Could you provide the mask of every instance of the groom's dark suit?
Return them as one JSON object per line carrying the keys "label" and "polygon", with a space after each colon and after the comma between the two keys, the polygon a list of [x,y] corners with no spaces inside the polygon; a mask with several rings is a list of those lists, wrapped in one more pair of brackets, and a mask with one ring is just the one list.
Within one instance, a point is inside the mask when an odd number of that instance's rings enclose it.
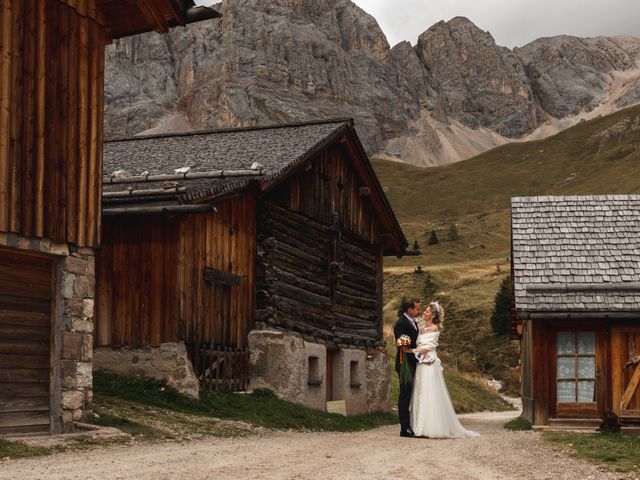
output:
{"label": "groom's dark suit", "polygon": [[[398,413],[402,431],[407,431],[410,427],[410,415],[409,410],[411,399],[413,384],[404,384],[400,382],[400,392],[398,402]],[[405,335],[411,338],[411,343],[410,348],[416,348],[416,343],[419,332],[414,320],[409,318],[406,314],[402,314],[394,326],[394,334],[396,342],[400,336]],[[415,371],[417,361],[414,355],[405,353],[404,354],[412,366]],[[395,363],[396,373],[400,374],[400,349],[397,350]]]}

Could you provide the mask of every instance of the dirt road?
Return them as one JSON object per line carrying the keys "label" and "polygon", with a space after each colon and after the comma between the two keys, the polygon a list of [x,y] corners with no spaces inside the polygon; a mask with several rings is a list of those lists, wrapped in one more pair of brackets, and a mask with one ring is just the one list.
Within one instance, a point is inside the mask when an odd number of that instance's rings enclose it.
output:
{"label": "dirt road", "polygon": [[0,463],[0,479],[22,480],[123,479],[147,480],[170,479],[198,480],[203,479],[396,479],[410,480],[504,479],[555,479],[613,479],[621,476],[603,472],[589,463],[573,459],[552,450],[541,442],[538,433],[505,431],[501,426],[516,414],[509,412],[462,415],[464,426],[480,432],[480,438],[452,440],[407,439],[398,437],[398,427],[385,427],[359,433],[268,433],[241,438],[210,438],[180,443],[173,442],[150,445],[120,446]]}

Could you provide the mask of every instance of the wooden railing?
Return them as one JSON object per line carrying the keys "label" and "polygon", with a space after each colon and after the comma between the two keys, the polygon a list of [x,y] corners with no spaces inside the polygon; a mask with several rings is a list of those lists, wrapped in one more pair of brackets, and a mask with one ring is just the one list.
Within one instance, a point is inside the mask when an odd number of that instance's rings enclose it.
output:
{"label": "wooden railing", "polygon": [[229,389],[235,391],[242,391],[247,389],[249,381],[249,354],[247,348],[238,348],[214,346],[212,347],[204,346],[200,349],[197,375],[202,387],[211,390],[216,390]]}

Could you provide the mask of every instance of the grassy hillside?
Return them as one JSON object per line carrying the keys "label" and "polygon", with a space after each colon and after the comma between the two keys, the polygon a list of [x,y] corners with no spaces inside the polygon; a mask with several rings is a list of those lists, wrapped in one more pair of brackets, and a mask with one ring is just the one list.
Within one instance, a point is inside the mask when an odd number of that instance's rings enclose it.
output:
{"label": "grassy hillside", "polygon": [[[540,141],[508,144],[486,152],[471,159],[450,165],[425,169],[395,162],[374,160],[374,165],[410,243],[416,238],[425,253],[419,261],[429,265],[476,259],[503,258],[509,255],[510,235],[510,198],[514,196],[640,193],[640,105],[608,116],[581,123],[554,136]],[[428,236],[433,228],[443,240],[452,223],[456,223],[461,239],[455,242],[444,242],[426,249]],[[407,258],[388,261],[386,266],[413,265],[417,259]]]}
{"label": "grassy hillside", "polygon": [[[554,136],[540,141],[507,144],[457,164],[425,169],[396,162],[373,160],[377,173],[410,243],[417,240],[423,253],[420,257],[388,258],[385,262],[385,317],[387,339],[391,338],[397,300],[404,294],[421,296],[425,274],[413,274],[416,264],[431,273],[438,287],[435,296],[447,306],[447,329],[442,338],[443,355],[447,363],[464,371],[478,371],[507,381],[507,391],[517,392],[517,344],[506,338],[496,338],[490,330],[489,321],[494,296],[504,275],[509,274],[510,236],[510,200],[512,196],[640,193],[640,107],[636,106],[605,117],[581,123]],[[447,233],[455,223],[460,239],[447,241]],[[431,230],[436,231],[440,241],[437,245],[427,245]]]}

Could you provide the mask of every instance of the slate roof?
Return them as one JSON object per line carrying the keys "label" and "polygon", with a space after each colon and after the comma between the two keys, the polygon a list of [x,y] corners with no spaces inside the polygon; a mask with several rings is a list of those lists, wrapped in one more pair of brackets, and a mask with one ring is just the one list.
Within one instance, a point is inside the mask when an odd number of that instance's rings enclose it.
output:
{"label": "slate roof", "polygon": [[608,195],[604,196],[568,196],[518,197],[512,198],[512,235],[516,309],[521,312],[640,312],[640,195]]}
{"label": "slate roof", "polygon": [[[108,184],[110,175],[119,170],[125,170],[128,175],[138,175],[148,171],[150,175],[163,174],[173,174],[176,169],[190,167],[189,173],[234,170],[250,170],[255,161],[262,167],[260,176],[250,175],[243,177],[225,177],[218,179],[182,179],[169,184],[187,189],[184,193],[170,197],[164,196],[160,199],[156,197],[145,199],[151,204],[184,204],[206,197],[243,188],[252,180],[266,181],[277,177],[284,171],[308,158],[336,139],[351,126],[350,120],[331,120],[322,122],[218,130],[180,134],[141,136],[104,142],[104,163],[103,192],[117,192],[128,190],[162,189],[166,182],[162,181],[119,184]],[[119,199],[105,199],[105,204],[128,202],[144,204],[144,197],[123,196]]]}

